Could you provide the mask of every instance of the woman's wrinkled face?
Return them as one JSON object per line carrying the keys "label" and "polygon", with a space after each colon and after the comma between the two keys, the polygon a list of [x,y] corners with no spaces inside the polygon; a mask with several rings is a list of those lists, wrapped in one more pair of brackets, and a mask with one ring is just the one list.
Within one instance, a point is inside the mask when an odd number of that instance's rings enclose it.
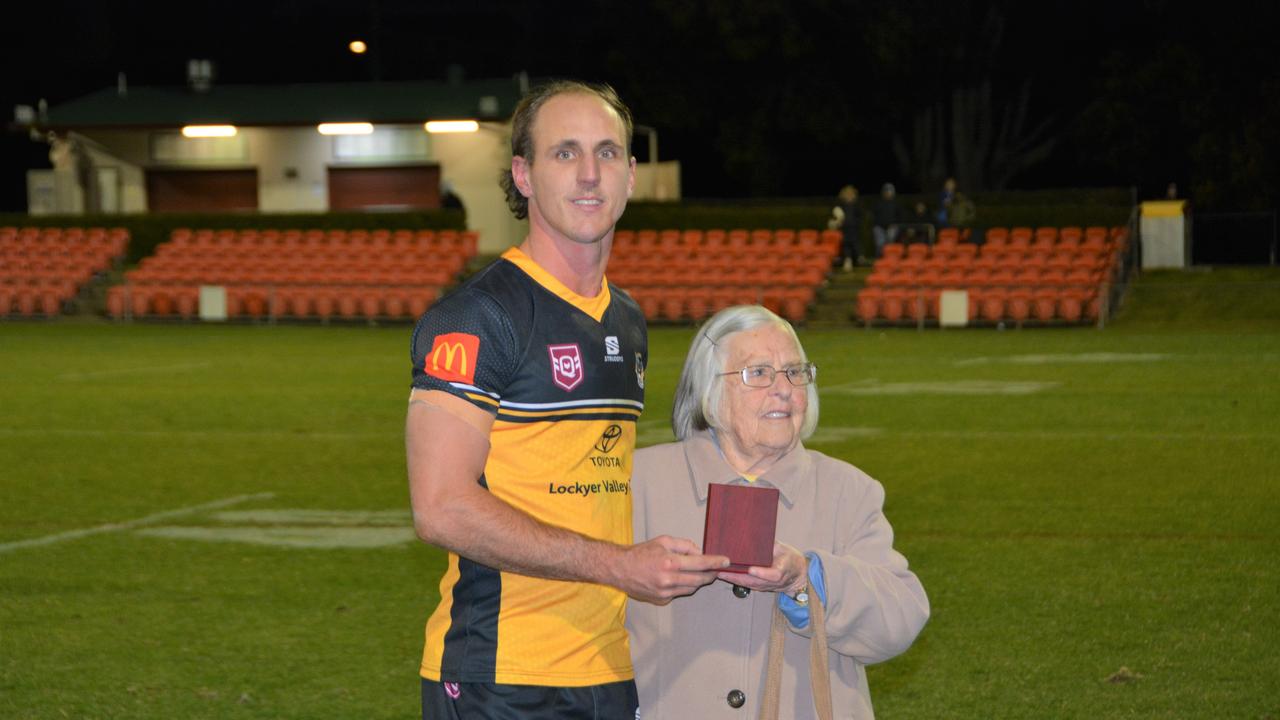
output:
{"label": "woman's wrinkled face", "polygon": [[[721,372],[734,374],[720,376],[723,395],[717,415],[723,426],[716,428],[724,441],[728,442],[735,453],[744,458],[754,460],[768,456],[780,456],[794,447],[799,441],[807,405],[806,388],[792,384],[782,370],[802,363],[801,354],[790,334],[776,325],[766,325],[729,336],[724,353],[727,357]],[[744,367],[768,366],[778,371],[769,387],[752,387],[744,384],[740,372]]]}

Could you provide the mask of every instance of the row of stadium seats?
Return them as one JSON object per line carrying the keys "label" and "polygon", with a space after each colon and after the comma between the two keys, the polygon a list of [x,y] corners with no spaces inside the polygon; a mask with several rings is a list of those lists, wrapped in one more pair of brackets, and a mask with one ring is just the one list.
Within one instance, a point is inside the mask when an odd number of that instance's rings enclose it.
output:
{"label": "row of stadium seats", "polygon": [[[230,318],[355,319],[382,319],[403,320],[417,318],[434,302],[439,289],[420,286],[378,286],[306,285],[300,286],[238,285],[226,287],[226,313]],[[128,316],[139,318],[151,317],[193,319],[199,313],[199,288],[188,285],[149,284],[145,285],[119,285],[109,288],[107,297],[108,315],[117,318]]]}
{"label": "row of stadium seats", "polygon": [[20,316],[59,315],[95,275],[107,271],[122,260],[129,241],[129,232],[122,228],[20,228],[0,226],[0,317],[16,314]]}
{"label": "row of stadium seats", "polygon": [[815,288],[802,286],[784,287],[776,285],[759,285],[705,286],[697,287],[638,286],[627,290],[641,307],[648,321],[702,321],[715,312],[733,305],[744,304],[760,304],[793,322],[802,322],[807,317],[808,307],[815,301],[816,293]]}
{"label": "row of stadium seats", "polygon": [[176,228],[169,237],[168,251],[187,253],[199,248],[222,253],[245,250],[256,252],[275,246],[292,252],[302,248],[322,249],[337,252],[348,248],[355,252],[364,252],[371,248],[381,251],[405,250],[440,251],[450,254],[460,253],[471,258],[477,251],[478,233],[474,231],[420,229],[416,230],[406,229],[350,229],[202,229]]}
{"label": "row of stadium seats", "polygon": [[831,256],[824,251],[818,254],[781,256],[773,255],[756,258],[738,258],[728,255],[695,255],[683,256],[659,254],[644,258],[616,258],[610,260],[607,274],[611,281],[623,287],[644,286],[765,285],[819,287],[831,266]]}
{"label": "row of stadium seats", "polygon": [[1024,227],[991,227],[986,230],[984,243],[988,245],[1030,246],[1051,249],[1055,246],[1074,245],[1112,240],[1128,231],[1122,226],[1092,226],[1088,227],[1070,226],[1063,227],[1043,226],[1038,228]]}
{"label": "row of stadium seats", "polygon": [[129,238],[128,230],[124,228],[84,227],[25,227],[3,226],[0,229],[0,246],[8,246],[12,244],[32,244],[59,241],[69,245],[106,242],[110,244],[119,244]]}
{"label": "row of stadium seats", "polygon": [[752,249],[763,249],[793,251],[796,246],[805,247],[821,246],[830,250],[833,254],[838,251],[841,240],[841,232],[833,230],[799,229],[736,229],[710,229],[618,230],[615,234],[613,252],[625,255],[634,251],[646,254],[655,250],[675,253],[692,252],[700,249],[713,252],[726,251],[742,252]]}
{"label": "row of stadium seats", "polygon": [[[1019,325],[1030,320],[1041,323],[1063,322],[1067,323],[1092,322],[1098,319],[1105,294],[1101,288],[1084,286],[1068,287],[962,288],[967,294],[967,314],[970,322],[980,319],[989,323],[1008,322]],[[942,288],[897,288],[865,288],[858,293],[856,310],[858,317],[868,324],[874,321],[918,323],[939,318]]]}
{"label": "row of stadium seats", "polygon": [[125,273],[125,284],[108,292],[108,314],[113,317],[194,316],[200,285],[226,286],[229,317],[353,318],[358,317],[399,319],[418,315],[454,280],[474,255],[478,237],[475,232],[388,230],[194,230],[179,228],[135,269]]}

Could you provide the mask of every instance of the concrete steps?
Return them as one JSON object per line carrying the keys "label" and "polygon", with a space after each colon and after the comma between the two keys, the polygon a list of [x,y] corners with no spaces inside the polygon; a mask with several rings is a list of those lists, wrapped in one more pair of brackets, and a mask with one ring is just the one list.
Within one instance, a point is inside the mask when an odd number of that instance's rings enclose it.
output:
{"label": "concrete steps", "polygon": [[855,325],[854,315],[857,293],[865,284],[865,279],[870,273],[870,267],[856,267],[851,270],[834,270],[828,277],[827,284],[819,291],[814,304],[809,311],[805,326],[810,328],[851,327]]}

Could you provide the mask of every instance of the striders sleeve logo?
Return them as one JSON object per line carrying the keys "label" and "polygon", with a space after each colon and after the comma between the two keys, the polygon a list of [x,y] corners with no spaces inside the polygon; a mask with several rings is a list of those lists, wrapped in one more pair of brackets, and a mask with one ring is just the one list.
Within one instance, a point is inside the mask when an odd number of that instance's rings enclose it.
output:
{"label": "striders sleeve logo", "polygon": [[424,371],[429,375],[445,381],[453,381],[474,384],[475,368],[479,347],[479,337],[464,333],[449,333],[435,336],[432,349],[425,358]]}

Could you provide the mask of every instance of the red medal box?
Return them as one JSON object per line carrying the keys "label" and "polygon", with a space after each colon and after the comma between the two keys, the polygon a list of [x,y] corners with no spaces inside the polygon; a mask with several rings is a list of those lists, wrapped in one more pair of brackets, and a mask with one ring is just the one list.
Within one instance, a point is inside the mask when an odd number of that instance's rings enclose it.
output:
{"label": "red medal box", "polygon": [[775,488],[712,483],[708,487],[708,496],[703,545],[703,554],[727,556],[732,564],[725,571],[742,573],[752,566],[772,566],[779,497],[779,491]]}

